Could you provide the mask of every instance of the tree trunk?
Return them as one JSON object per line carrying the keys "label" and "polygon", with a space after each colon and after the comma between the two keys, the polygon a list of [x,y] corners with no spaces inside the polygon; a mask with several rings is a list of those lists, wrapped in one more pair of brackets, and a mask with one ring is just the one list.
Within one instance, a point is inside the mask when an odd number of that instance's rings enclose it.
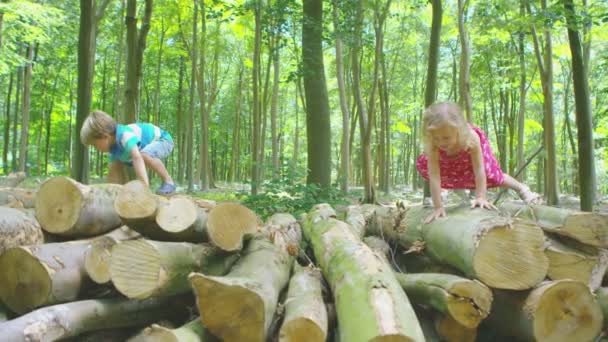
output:
{"label": "tree trunk", "polygon": [[11,122],[10,112],[11,106],[11,96],[13,88],[14,73],[11,72],[10,75],[6,100],[5,104],[6,108],[5,113],[6,113],[5,120],[5,124],[3,134],[4,134],[3,139],[4,146],[2,154],[2,162],[5,175],[9,173],[8,153],[10,149],[9,142]]}
{"label": "tree trunk", "polygon": [[143,301],[138,300],[114,299],[85,300],[42,308],[5,323],[0,323],[0,329],[3,333],[3,340],[7,342],[36,341],[53,341],[79,335],[86,332],[104,329],[142,325],[175,315],[174,310],[167,310],[168,307],[173,307],[177,306],[172,298],[156,298]]}
{"label": "tree trunk", "polygon": [[88,241],[74,241],[72,242],[43,244],[36,246],[25,246],[10,248],[0,255],[0,278],[4,280],[0,284],[0,297],[11,310],[21,314],[37,307],[76,300],[79,294],[87,285],[87,277],[84,271],[84,253],[88,245]]}
{"label": "tree trunk", "polygon": [[[524,138],[525,122],[526,100],[527,87],[526,84],[526,69],[525,46],[524,44],[525,32],[521,31],[518,35],[519,56],[520,68],[519,100],[519,107],[517,123],[517,151],[516,155],[517,161],[517,167],[519,171],[524,168]],[[525,11],[524,0],[522,0],[520,4],[520,16],[525,17]],[[521,172],[517,179],[522,182],[525,178],[525,172]]]}
{"label": "tree trunk", "polygon": [[470,88],[470,54],[469,39],[465,24],[467,13],[468,0],[458,0],[458,25],[459,37],[461,48],[460,70],[459,85],[459,103],[465,112],[467,121],[469,122],[473,122],[472,111],[472,102]]}
{"label": "tree trunk", "polygon": [[286,342],[311,341],[322,342],[326,341],[328,329],[328,320],[326,308],[322,295],[322,276],[320,270],[312,267],[303,267],[295,263],[292,277],[289,283],[289,289],[285,302],[285,316],[279,334],[279,342]]}
{"label": "tree trunk", "polygon": [[473,328],[469,328],[462,325],[451,317],[447,316],[435,315],[434,325],[438,335],[441,341],[452,342],[475,342],[477,338],[477,329]]}
{"label": "tree trunk", "polygon": [[261,23],[262,15],[261,1],[256,1],[254,7],[255,33],[253,63],[252,70],[252,80],[253,104],[252,113],[253,117],[252,122],[253,127],[251,149],[252,162],[251,169],[251,195],[257,195],[260,184],[260,178],[259,169],[262,162],[259,152],[260,148],[260,129],[261,123],[260,92],[259,88],[260,84],[260,55],[262,31]]}
{"label": "tree trunk", "polygon": [[591,341],[600,333],[602,326],[602,312],[600,306],[586,285],[577,281],[569,280],[544,282],[530,292],[494,291],[494,300],[489,318],[489,322],[492,326],[506,335],[515,337],[528,341]]}
{"label": "tree trunk", "polygon": [[118,291],[129,298],[142,299],[153,297],[165,297],[190,291],[188,276],[191,272],[204,272],[205,274],[221,276],[227,272],[238,257],[236,254],[226,254],[218,248],[205,244],[196,244],[181,242],[164,242],[139,239],[121,243],[114,246],[111,251],[110,272],[112,282]]}
{"label": "tree trunk", "polygon": [[243,79],[244,66],[245,65],[241,64],[239,70],[239,75],[238,88],[236,97],[236,109],[234,118],[235,122],[233,128],[232,143],[230,163],[227,179],[228,182],[234,182],[237,178],[237,164],[239,163],[240,155],[240,129],[241,125],[242,105]]}
{"label": "tree trunk", "polygon": [[302,46],[303,70],[307,70],[303,76],[306,101],[307,125],[307,135],[308,165],[307,184],[318,184],[321,188],[328,189],[331,184],[331,150],[330,115],[328,98],[323,59],[322,40],[323,31],[322,18],[323,0],[304,0],[303,5],[302,34]]}
{"label": "tree trunk", "polygon": [[33,42],[28,44],[26,59],[27,61],[25,69],[23,88],[23,94],[22,99],[23,103],[22,108],[20,143],[19,162],[19,171],[24,172],[26,171],[27,157],[27,153],[29,133],[30,110],[31,96],[31,83],[32,67],[34,52]]}
{"label": "tree trunk", "polygon": [[54,177],[42,184],[36,196],[35,206],[36,210],[36,217],[44,230],[50,233],[71,237],[84,236],[93,236],[105,233],[121,226],[120,218],[114,206],[114,202],[122,188],[119,184],[99,184],[87,186],[66,177]]}
{"label": "tree trunk", "polygon": [[240,258],[225,277],[217,277],[194,273],[189,276],[197,299],[197,305],[204,325],[215,335],[226,341],[265,341],[268,330],[276,308],[280,291],[287,285],[292,264],[294,259],[291,255],[300,243],[301,235],[299,224],[290,214],[277,214],[270,218],[263,230],[268,237],[258,235],[251,240]]}
{"label": "tree trunk", "polygon": [[111,256],[112,247],[124,240],[128,240],[140,238],[140,234],[130,229],[125,225],[102,236],[100,236],[91,240],[85,252],[84,268],[87,274],[95,283],[102,284],[108,283],[111,280],[109,271]]}
{"label": "tree trunk", "polygon": [[33,218],[16,209],[0,207],[0,255],[7,249],[24,245],[37,245],[44,242],[44,238],[42,230],[37,221]]}
{"label": "tree trunk", "polygon": [[17,148],[17,135],[19,121],[20,105],[20,98],[22,91],[23,68],[17,66],[17,78],[15,90],[16,94],[15,95],[14,114],[12,132],[12,140],[11,147],[12,145],[11,154],[11,170],[16,172],[17,168],[18,155]]}
{"label": "tree trunk", "polygon": [[604,248],[608,248],[608,214],[580,212],[572,210],[539,205],[528,206],[511,202],[506,202],[500,205],[500,210],[516,217],[532,220],[544,230],[553,233],[571,238],[588,245]]}
{"label": "tree trunk", "polygon": [[587,67],[581,45],[581,41],[577,26],[573,0],[562,0],[566,11],[566,18],[568,26],[568,34],[569,42],[572,58],[572,65],[573,85],[575,96],[576,114],[578,145],[578,159],[581,162],[578,169],[579,174],[580,208],[584,211],[592,211],[596,195],[596,183],[593,130],[593,120],[589,89]]}
{"label": "tree trunk", "polygon": [[[417,207],[397,208],[380,207],[376,209],[375,216],[368,225],[368,231],[375,235],[384,236],[406,248],[421,246],[430,257],[439,262],[455,267],[468,276],[477,278],[490,287],[506,289],[528,289],[542,281],[547,273],[548,261],[544,253],[544,236],[541,229],[535,225],[499,216],[494,212],[481,209],[472,210],[467,207],[448,208],[448,219],[435,220],[429,224],[422,224],[432,208]],[[500,263],[494,262],[501,259]]]}
{"label": "tree trunk", "polygon": [[[271,129],[272,151],[272,163],[273,167],[272,180],[278,180],[280,175],[279,152],[279,136],[277,130],[277,116],[278,108],[280,73],[280,44],[275,42],[272,52],[273,66],[273,88],[272,93],[270,114],[271,118]],[[276,42],[280,39],[275,37]]]}
{"label": "tree trunk", "polygon": [[377,255],[355,235],[350,230],[347,224],[332,218],[336,216],[332,208],[325,204],[315,206],[307,216],[303,228],[304,233],[313,248],[316,259],[330,285],[335,299],[340,329],[340,340],[352,342],[363,341],[424,341],[423,334],[409,300],[400,286],[385,258]]}

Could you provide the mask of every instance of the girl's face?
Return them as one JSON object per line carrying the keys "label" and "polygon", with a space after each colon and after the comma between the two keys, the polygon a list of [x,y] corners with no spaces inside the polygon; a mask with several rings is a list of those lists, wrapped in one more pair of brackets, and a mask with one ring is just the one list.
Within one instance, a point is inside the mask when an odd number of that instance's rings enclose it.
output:
{"label": "girl's face", "polygon": [[94,140],[93,146],[98,150],[104,152],[109,152],[110,148],[113,143],[113,137],[112,137],[108,135],[105,135],[102,137]]}
{"label": "girl's face", "polygon": [[458,131],[456,127],[449,125],[443,125],[438,127],[431,130],[431,136],[433,145],[446,152],[455,152],[459,149],[458,138]]}

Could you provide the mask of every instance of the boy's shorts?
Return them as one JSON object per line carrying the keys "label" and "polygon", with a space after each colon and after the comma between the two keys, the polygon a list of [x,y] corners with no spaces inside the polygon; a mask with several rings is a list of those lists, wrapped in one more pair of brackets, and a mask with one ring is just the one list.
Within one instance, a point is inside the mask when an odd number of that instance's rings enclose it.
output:
{"label": "boy's shorts", "polygon": [[174,145],[173,141],[165,139],[159,139],[161,140],[156,140],[145,146],[140,152],[148,155],[154,158],[163,160],[172,152]]}

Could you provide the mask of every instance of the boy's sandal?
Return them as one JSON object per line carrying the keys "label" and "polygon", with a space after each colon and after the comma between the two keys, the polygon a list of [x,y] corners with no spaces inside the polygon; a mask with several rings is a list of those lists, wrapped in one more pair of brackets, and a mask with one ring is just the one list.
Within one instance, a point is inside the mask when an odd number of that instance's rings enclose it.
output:
{"label": "boy's sandal", "polygon": [[532,204],[540,204],[541,200],[542,200],[541,196],[537,193],[532,191],[527,186],[518,191],[519,198],[529,205]]}
{"label": "boy's sandal", "polygon": [[156,193],[160,195],[167,195],[172,193],[175,192],[176,188],[176,187],[174,184],[164,183],[157,189]]}

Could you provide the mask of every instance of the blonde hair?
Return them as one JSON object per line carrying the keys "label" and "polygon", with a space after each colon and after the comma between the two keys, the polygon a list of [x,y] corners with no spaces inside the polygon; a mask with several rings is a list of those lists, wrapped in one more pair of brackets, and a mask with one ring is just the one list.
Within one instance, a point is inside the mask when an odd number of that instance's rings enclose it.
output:
{"label": "blonde hair", "polygon": [[82,126],[80,133],[80,139],[83,144],[88,145],[92,145],[95,140],[102,138],[105,136],[113,136],[116,132],[116,121],[108,114],[102,111],[94,111],[88,115]]}
{"label": "blonde hair", "polygon": [[430,152],[433,146],[432,141],[432,131],[446,125],[451,126],[457,129],[459,145],[468,148],[473,147],[476,142],[477,141],[464,117],[461,109],[456,103],[450,102],[438,102],[428,107],[423,115],[422,122],[422,134],[424,150],[426,153]]}

